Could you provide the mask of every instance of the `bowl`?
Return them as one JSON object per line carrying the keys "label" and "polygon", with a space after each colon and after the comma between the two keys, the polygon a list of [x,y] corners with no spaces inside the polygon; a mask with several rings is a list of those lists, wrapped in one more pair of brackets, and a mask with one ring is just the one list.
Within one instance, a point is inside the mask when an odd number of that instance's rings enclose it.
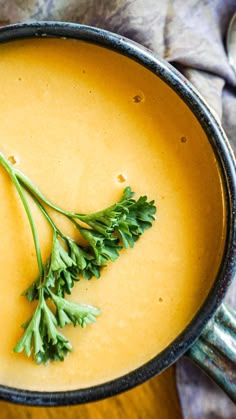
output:
{"label": "bowl", "polygon": [[142,46],[116,34],[100,29],[77,24],[52,22],[34,22],[22,24],[11,25],[0,29],[0,43],[29,38],[64,38],[80,40],[111,50],[136,62],[160,79],[174,91],[197,119],[207,137],[218,164],[225,196],[226,214],[226,237],[223,254],[218,273],[207,297],[195,316],[180,335],[160,353],[142,366],[121,377],[102,384],[76,390],[49,392],[24,390],[0,385],[0,399],[8,401],[27,405],[46,406],[56,406],[69,405],[89,402],[112,396],[129,389],[145,381],[159,373],[174,363],[184,354],[190,357],[208,373],[226,392],[236,402],[235,343],[236,320],[234,311],[222,302],[235,274],[236,266],[235,260],[236,252],[236,183],[235,160],[227,139],[219,122],[203,99],[190,83],[173,67],[160,57]]}

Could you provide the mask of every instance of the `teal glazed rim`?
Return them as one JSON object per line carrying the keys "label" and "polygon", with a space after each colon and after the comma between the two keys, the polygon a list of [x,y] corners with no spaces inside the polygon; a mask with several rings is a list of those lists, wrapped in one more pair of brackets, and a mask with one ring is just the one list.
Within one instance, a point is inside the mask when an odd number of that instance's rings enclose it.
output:
{"label": "teal glazed rim", "polygon": [[160,57],[142,46],[119,35],[100,29],[78,24],[54,22],[34,22],[7,26],[0,28],[0,43],[29,38],[51,37],[76,39],[89,42],[112,50],[133,60],[145,67],[160,78],[174,90],[187,105],[198,120],[206,134],[219,164],[225,194],[227,227],[225,247],[219,271],[209,294],[205,301],[191,322],[177,338],[164,350],[155,357],[137,369],[117,379],[95,386],[83,389],[52,392],[29,391],[0,385],[0,399],[7,401],[26,405],[43,406],[63,406],[84,403],[109,397],[130,389],[156,375],[178,360],[185,353],[204,369],[226,392],[232,400],[236,402],[236,316],[232,309],[222,304],[223,299],[236,271],[236,166],[233,153],[219,122],[215,118],[206,104],[186,78],[173,67]]}

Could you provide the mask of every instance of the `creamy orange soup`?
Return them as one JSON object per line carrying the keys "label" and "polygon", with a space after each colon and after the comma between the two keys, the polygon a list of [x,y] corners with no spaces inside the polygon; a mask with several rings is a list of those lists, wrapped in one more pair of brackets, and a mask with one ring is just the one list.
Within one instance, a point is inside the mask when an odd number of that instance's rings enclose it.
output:
{"label": "creamy orange soup", "polygon": [[[102,312],[96,323],[84,329],[67,326],[63,331],[73,345],[73,352],[62,362],[38,366],[24,355],[13,353],[13,348],[22,334],[21,324],[32,314],[33,305],[20,295],[37,275],[37,266],[31,232],[21,203],[13,186],[4,170],[0,167],[0,227],[1,247],[0,256],[1,278],[0,309],[1,324],[0,333],[0,383],[25,389],[44,390],[57,390],[81,388],[104,382],[122,375],[141,365],[167,347],[187,325],[204,301],[218,270],[224,239],[224,209],[221,183],[216,161],[201,126],[175,93],[162,81],[138,64],[111,51],[79,41],[38,39],[19,41],[0,45],[0,149],[5,155],[16,157],[18,167],[33,180],[46,196],[63,208],[78,212],[93,212],[104,208],[119,199],[125,186],[129,185],[140,195],[147,194],[150,199],[156,199],[157,217],[152,228],[145,233],[132,249],[122,251],[120,258],[114,263],[109,263],[99,280],[82,280],[74,287],[71,298],[75,302],[88,303],[100,308]],[[51,230],[31,201],[32,210],[38,227],[44,260],[49,256],[51,245]],[[76,240],[77,232],[57,214],[54,220]]]}

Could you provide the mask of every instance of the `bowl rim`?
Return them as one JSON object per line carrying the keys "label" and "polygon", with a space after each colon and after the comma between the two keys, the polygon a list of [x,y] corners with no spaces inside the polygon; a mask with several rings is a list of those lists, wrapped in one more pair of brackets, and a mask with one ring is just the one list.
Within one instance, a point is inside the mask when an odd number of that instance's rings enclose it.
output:
{"label": "bowl rim", "polygon": [[112,50],[133,60],[148,69],[172,88],[188,106],[200,123],[208,138],[218,162],[222,177],[226,204],[226,216],[227,222],[225,248],[218,274],[206,299],[194,317],[179,336],[160,353],[148,362],[134,370],[122,376],[107,382],[87,388],[52,392],[26,390],[0,385],[0,399],[15,403],[36,406],[63,406],[90,402],[113,396],[134,387],[159,373],[177,361],[193,344],[198,338],[206,325],[220,305],[233,278],[236,271],[236,166],[234,156],[220,123],[212,113],[209,107],[189,81],[177,70],[157,54],[131,40],[117,34],[95,27],[73,23],[45,21],[10,25],[0,28],[0,43],[22,39],[47,37],[75,39],[88,42]]}

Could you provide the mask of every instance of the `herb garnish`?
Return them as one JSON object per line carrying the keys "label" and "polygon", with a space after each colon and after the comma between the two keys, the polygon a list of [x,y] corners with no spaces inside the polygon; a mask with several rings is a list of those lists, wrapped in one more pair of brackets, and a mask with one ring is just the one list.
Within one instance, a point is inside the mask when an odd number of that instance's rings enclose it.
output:
{"label": "herb garnish", "polygon": [[[73,349],[68,339],[58,330],[70,324],[84,328],[95,321],[100,312],[98,308],[88,305],[73,302],[65,298],[66,294],[70,294],[75,282],[82,278],[89,280],[93,277],[99,278],[102,270],[109,261],[113,262],[119,257],[122,247],[127,248],[132,247],[145,230],[150,228],[155,218],[156,208],[153,201],[148,202],[146,196],[141,196],[136,201],[130,187],[124,189],[121,199],[113,205],[98,212],[87,214],[74,213],[63,210],[49,201],[27,177],[13,166],[4,155],[0,152],[0,163],[8,173],[18,192],[30,224],[35,246],[39,272],[38,276],[23,294],[31,302],[36,300],[37,304],[33,314],[23,325],[24,333],[14,348],[15,353],[24,351],[28,357],[32,354],[34,360],[38,363],[47,363],[51,360],[64,360],[65,355]],[[36,226],[28,201],[28,197],[34,201],[49,224],[53,232],[52,248],[49,258],[43,264]],[[68,218],[78,230],[87,243],[84,247],[63,233],[56,225],[47,211],[47,206]]]}

